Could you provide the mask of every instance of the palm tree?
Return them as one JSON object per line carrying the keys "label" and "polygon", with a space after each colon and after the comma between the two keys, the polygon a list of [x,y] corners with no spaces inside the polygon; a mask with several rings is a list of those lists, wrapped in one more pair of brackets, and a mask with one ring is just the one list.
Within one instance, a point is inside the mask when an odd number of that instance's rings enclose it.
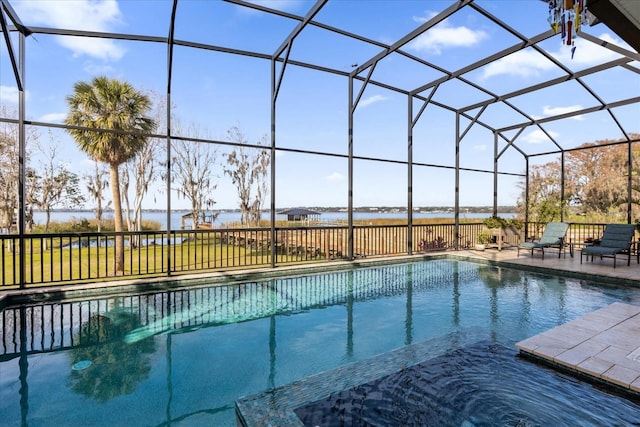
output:
{"label": "palm tree", "polygon": [[[147,96],[137,91],[128,83],[101,76],[93,79],[90,83],[78,82],[74,84],[74,93],[66,98],[70,111],[65,120],[66,124],[76,127],[68,130],[81,150],[94,160],[108,165],[110,170],[110,184],[113,196],[115,232],[123,232],[123,224],[118,167],[122,164],[134,157],[148,141],[148,136],[155,128],[155,122],[144,115],[151,109],[151,102]],[[114,267],[116,273],[124,272],[124,245],[123,236],[116,235]],[[103,129],[108,131],[96,131],[92,129]]]}

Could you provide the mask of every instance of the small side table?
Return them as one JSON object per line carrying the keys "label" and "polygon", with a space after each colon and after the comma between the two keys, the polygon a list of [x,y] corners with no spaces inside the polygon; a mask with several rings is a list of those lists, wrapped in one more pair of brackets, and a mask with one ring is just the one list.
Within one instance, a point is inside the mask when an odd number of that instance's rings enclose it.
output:
{"label": "small side table", "polygon": [[586,247],[595,245],[597,241],[593,240],[587,240],[585,241],[579,241],[573,242],[575,241],[570,241],[569,244],[570,256],[574,258],[574,251],[576,246],[584,248]]}

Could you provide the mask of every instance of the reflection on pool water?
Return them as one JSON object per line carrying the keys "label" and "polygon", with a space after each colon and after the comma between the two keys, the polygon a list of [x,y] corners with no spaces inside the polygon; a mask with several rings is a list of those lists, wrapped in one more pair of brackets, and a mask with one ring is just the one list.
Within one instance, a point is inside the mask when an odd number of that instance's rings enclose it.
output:
{"label": "reflection on pool water", "polygon": [[[511,350],[516,342],[616,301],[640,305],[640,289],[598,286],[581,281],[451,260],[432,260],[262,281],[230,286],[217,286],[9,308],[0,313],[0,417],[5,425],[164,425],[173,424],[235,426],[234,403],[237,399],[416,343],[447,336],[473,328],[479,338]],[[448,350],[459,351],[459,343],[451,339]],[[606,401],[607,393],[588,397]],[[579,393],[591,393],[589,386]]]}

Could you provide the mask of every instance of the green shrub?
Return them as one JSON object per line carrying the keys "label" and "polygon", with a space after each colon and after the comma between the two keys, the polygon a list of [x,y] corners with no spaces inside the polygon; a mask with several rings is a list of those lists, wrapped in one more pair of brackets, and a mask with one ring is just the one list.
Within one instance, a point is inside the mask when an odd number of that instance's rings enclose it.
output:
{"label": "green shrub", "polygon": [[524,221],[516,218],[510,219],[503,218],[499,216],[491,216],[483,220],[484,225],[488,228],[491,229],[501,228],[502,229],[509,227],[513,227],[519,230],[524,227]]}
{"label": "green shrub", "polygon": [[497,216],[493,216],[483,219],[483,223],[488,229],[504,228],[508,225],[508,221],[505,219],[501,217]]}
{"label": "green shrub", "polygon": [[487,244],[492,242],[493,236],[491,233],[487,232],[480,232],[477,237],[478,243],[483,244]]}
{"label": "green shrub", "polygon": [[[76,232],[97,232],[98,230],[97,222],[95,219],[79,218],[72,217],[69,221],[59,222],[55,221],[49,222],[48,233],[52,234]],[[161,229],[161,225],[158,221],[143,220],[141,224],[142,231],[155,231]],[[115,230],[114,219],[107,219],[102,220],[101,231],[106,232],[111,232]],[[45,229],[44,224],[38,224],[33,227],[32,232],[33,234],[45,233]]]}

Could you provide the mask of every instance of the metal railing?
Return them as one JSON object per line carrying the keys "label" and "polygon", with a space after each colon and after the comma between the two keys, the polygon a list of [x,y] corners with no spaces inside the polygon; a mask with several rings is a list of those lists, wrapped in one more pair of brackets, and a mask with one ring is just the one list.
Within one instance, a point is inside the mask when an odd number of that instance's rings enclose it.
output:
{"label": "metal railing", "polygon": [[[340,226],[277,227],[274,234],[275,240],[272,246],[271,228],[225,228],[206,230],[163,231],[37,234],[25,234],[21,253],[19,235],[0,235],[0,289],[12,289],[20,286],[29,287],[142,277],[150,277],[195,272],[264,267],[301,263],[326,262],[336,260],[391,256],[448,250],[473,248],[480,233],[488,229],[481,223],[466,223],[459,225],[457,238],[455,224],[412,224],[410,240],[407,225],[357,225],[353,227],[353,250],[350,254],[349,227]],[[571,223],[566,242],[579,243],[589,238],[600,238],[606,224]],[[524,240],[524,233],[517,230],[507,231],[496,237],[501,240],[499,247],[516,245]],[[117,236],[122,236],[125,242],[123,271],[114,272],[115,249],[114,243]],[[529,223],[527,239],[540,237],[544,227]],[[24,260],[24,281],[20,280],[21,264]]]}

